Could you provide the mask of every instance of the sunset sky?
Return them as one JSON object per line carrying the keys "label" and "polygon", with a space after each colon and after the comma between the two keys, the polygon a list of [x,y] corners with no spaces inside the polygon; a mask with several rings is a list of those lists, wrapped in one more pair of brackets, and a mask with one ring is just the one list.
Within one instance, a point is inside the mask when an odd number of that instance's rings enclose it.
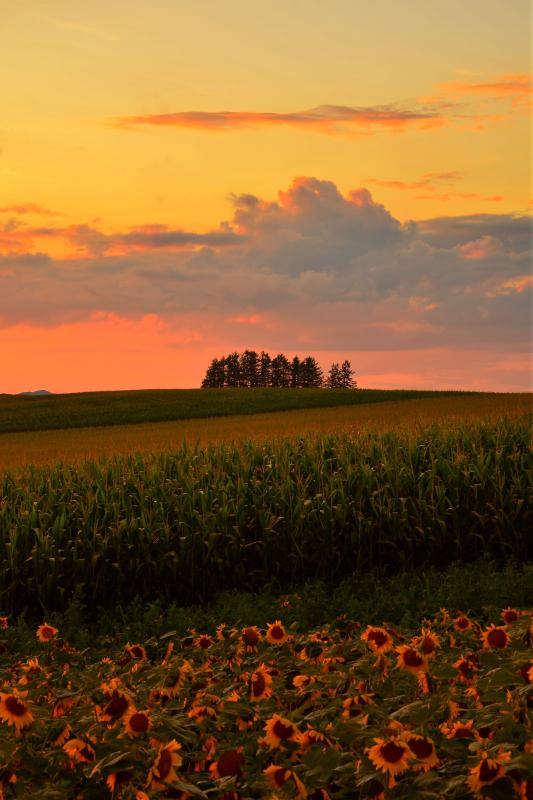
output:
{"label": "sunset sky", "polygon": [[290,0],[127,0],[2,0],[0,43],[2,58],[0,147],[0,393],[46,388],[54,392],[199,386],[210,359],[244,348],[315,356],[326,370],[333,360],[350,358],[361,387],[408,388],[456,388],[507,391],[531,391],[531,323],[530,0]]}

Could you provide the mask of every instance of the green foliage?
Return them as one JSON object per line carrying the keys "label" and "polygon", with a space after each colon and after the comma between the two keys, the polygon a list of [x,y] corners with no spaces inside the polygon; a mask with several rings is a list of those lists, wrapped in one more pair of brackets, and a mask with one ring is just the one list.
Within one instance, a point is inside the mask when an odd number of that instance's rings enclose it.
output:
{"label": "green foliage", "polygon": [[[236,389],[144,390],[132,391],[79,393],[45,396],[24,396],[0,395],[0,433],[9,432],[102,426],[273,412],[295,409],[319,408],[431,397],[462,396],[480,396],[480,393],[361,389],[356,392],[337,392],[326,390],[300,389],[296,392],[290,389],[273,388]],[[265,370],[272,369],[265,361]],[[235,358],[238,369],[238,353]]]}
{"label": "green foliage", "polygon": [[487,558],[522,563],[533,558],[531,418],[527,417],[459,428],[433,427],[414,436],[372,434],[327,436],[266,444],[223,445],[202,449],[185,446],[173,455],[134,456],[78,466],[31,469],[4,475],[0,490],[0,558],[5,567],[0,573],[0,602],[4,613],[36,614],[69,608],[75,600],[79,607],[112,609],[135,600],[183,604],[205,602],[228,589],[254,592],[268,585],[271,591],[282,591],[316,578],[331,587],[347,576],[380,572],[383,576]]}

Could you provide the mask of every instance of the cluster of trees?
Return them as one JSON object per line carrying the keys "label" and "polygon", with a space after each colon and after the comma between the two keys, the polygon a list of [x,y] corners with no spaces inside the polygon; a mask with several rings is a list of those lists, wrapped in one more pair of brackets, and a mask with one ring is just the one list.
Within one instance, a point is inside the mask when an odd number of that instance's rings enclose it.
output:
{"label": "cluster of trees", "polygon": [[346,359],[342,364],[333,363],[326,378],[315,358],[308,356],[302,359],[296,356],[291,361],[283,354],[278,354],[273,358],[265,351],[258,352],[246,349],[243,353],[234,352],[220,358],[214,358],[208,368],[201,388],[245,387],[252,388],[278,387],[283,388],[340,388],[355,389],[357,385],[350,362]]}

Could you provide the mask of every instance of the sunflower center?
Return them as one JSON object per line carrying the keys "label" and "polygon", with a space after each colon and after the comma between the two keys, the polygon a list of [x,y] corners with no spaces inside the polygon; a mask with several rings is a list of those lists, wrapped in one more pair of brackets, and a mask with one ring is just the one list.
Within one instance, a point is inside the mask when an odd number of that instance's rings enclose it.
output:
{"label": "sunflower center", "polygon": [[409,648],[404,653],[404,661],[407,666],[413,667],[417,667],[421,666],[424,662],[422,657],[413,649]]}
{"label": "sunflower center", "polygon": [[281,720],[277,720],[273,726],[272,731],[277,738],[281,740],[288,740],[293,736],[294,730],[293,726],[291,724],[285,725]]}
{"label": "sunflower center", "polygon": [[118,694],[118,693],[115,689],[113,692],[112,698],[106,707],[104,714],[114,719],[118,719],[124,714],[127,709],[129,704],[127,699],[123,696]]}
{"label": "sunflower center", "polygon": [[242,638],[244,642],[247,646],[253,647],[258,643],[259,637],[256,631],[251,628],[248,628],[243,631]]}
{"label": "sunflower center", "polygon": [[143,733],[147,731],[149,726],[149,720],[146,714],[138,712],[133,714],[129,721],[131,729],[137,733]]}
{"label": "sunflower center", "polygon": [[13,696],[8,696],[5,701],[5,706],[11,715],[16,716],[23,716],[28,710],[24,703],[20,702],[18,699]]}
{"label": "sunflower center", "polygon": [[241,766],[244,760],[242,755],[237,750],[230,750],[223,753],[219,758],[217,762],[217,766],[218,772],[221,777],[234,776],[239,776],[241,773]]}
{"label": "sunflower center", "polygon": [[479,777],[481,781],[486,782],[490,782],[494,780],[498,774],[500,769],[500,765],[496,763],[495,765],[489,764],[487,760],[483,760],[480,767],[479,772]]}
{"label": "sunflower center", "polygon": [[405,752],[405,748],[391,741],[381,746],[380,751],[383,760],[391,764],[397,762],[401,759]]}
{"label": "sunflower center", "polygon": [[164,781],[168,776],[170,772],[172,765],[172,759],[171,754],[167,749],[163,749],[160,753],[157,765],[157,769],[159,773],[160,778]]}
{"label": "sunflower center", "polygon": [[262,695],[266,687],[266,681],[264,677],[261,673],[255,673],[252,680],[252,693],[254,697],[258,697]]}
{"label": "sunflower center", "polygon": [[374,642],[377,647],[382,647],[387,641],[387,635],[383,632],[378,630],[374,630],[369,633],[368,639]]}
{"label": "sunflower center", "polygon": [[432,754],[433,750],[433,743],[424,737],[419,739],[417,738],[411,738],[409,741],[409,747],[411,751],[415,754],[417,758],[422,759],[426,759]]}
{"label": "sunflower center", "polygon": [[488,633],[487,640],[491,647],[496,648],[502,648],[506,646],[507,642],[507,635],[505,631],[499,628],[494,628]]}
{"label": "sunflower center", "polygon": [[283,629],[279,626],[278,625],[274,625],[270,630],[270,634],[272,638],[277,639],[281,639],[284,637],[284,633]]}

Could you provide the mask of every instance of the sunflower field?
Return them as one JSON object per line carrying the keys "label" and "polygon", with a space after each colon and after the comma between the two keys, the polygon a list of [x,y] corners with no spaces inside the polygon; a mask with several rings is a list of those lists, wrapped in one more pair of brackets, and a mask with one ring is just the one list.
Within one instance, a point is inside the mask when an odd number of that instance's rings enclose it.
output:
{"label": "sunflower field", "polygon": [[[200,798],[218,800],[251,800],[255,798],[308,800],[410,798],[531,798],[533,794],[533,612],[508,607],[490,621],[443,609],[410,632],[387,624],[365,627],[343,615],[327,625],[305,631],[274,618],[268,625],[219,626],[211,631],[191,630],[181,638],[173,631],[144,641],[80,650],[70,645],[53,625],[41,623],[23,655],[15,652],[15,633],[7,617],[0,617],[0,798],[144,800],[151,798]],[[274,610],[281,618],[286,599]]]}

